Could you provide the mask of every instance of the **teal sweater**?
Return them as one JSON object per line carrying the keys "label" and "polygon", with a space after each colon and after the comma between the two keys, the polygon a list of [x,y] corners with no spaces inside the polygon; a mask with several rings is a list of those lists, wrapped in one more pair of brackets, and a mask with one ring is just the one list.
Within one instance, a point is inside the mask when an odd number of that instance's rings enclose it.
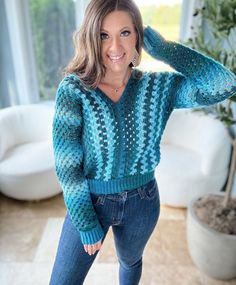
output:
{"label": "teal sweater", "polygon": [[160,160],[160,141],[168,119],[173,109],[200,107],[217,103],[235,94],[236,90],[236,78],[231,72],[218,62],[178,43],[167,41],[158,33],[148,26],[144,31],[144,48],[151,56],[168,64],[176,70],[176,72],[142,72],[137,69],[133,69],[132,74],[120,99],[115,103],[98,88],[94,89],[85,88],[76,74],[67,75],[60,83],[56,94],[55,111],[53,123],[53,142],[56,174],[62,188],[66,207],[74,225],[80,233],[83,244],[92,244],[103,238],[104,233],[91,201],[90,192],[102,194],[117,193],[138,187],[150,181],[154,176],[154,171]]}

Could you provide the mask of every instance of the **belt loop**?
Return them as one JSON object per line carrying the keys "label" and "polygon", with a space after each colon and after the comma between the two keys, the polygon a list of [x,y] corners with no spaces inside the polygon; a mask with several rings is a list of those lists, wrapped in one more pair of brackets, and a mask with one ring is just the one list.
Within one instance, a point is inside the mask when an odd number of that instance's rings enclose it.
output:
{"label": "belt loop", "polygon": [[123,201],[126,201],[127,197],[127,191],[123,192],[122,195]]}
{"label": "belt loop", "polygon": [[100,195],[99,198],[100,201],[98,202],[102,205],[104,205],[104,204],[106,197],[106,195]]}
{"label": "belt loop", "polygon": [[140,187],[137,189],[141,199],[143,199],[145,196],[143,187]]}

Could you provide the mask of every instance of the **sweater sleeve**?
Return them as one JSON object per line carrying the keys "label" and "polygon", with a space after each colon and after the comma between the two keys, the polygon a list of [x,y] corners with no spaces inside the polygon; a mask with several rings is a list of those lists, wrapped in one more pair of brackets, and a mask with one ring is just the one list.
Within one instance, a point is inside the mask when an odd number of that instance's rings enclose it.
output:
{"label": "sweater sleeve", "polygon": [[176,91],[171,94],[175,94],[173,105],[174,108],[186,108],[201,107],[214,104],[222,101],[236,94],[236,76],[220,63],[211,58],[204,55],[182,44],[165,40],[160,34],[149,26],[144,29],[144,48],[151,56],[168,64],[178,72],[172,72],[170,83],[170,87]]}
{"label": "sweater sleeve", "polygon": [[81,239],[83,244],[93,244],[103,238],[104,234],[103,230],[99,222],[91,200],[88,182],[84,176],[82,167],[83,157],[83,152],[81,139],[82,127],[82,119],[81,104],[78,95],[79,91],[75,84],[69,82],[64,79],[60,84],[57,91],[55,105],[55,111],[53,121],[53,145],[56,174],[63,191],[64,200],[68,212],[71,218],[73,224],[80,233]]}

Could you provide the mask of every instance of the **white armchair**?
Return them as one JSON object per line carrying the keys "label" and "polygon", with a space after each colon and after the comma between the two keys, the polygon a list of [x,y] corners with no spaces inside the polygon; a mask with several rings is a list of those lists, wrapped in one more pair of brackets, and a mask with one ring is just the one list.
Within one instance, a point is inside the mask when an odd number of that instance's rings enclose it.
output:
{"label": "white armchair", "polygon": [[159,187],[161,203],[164,204],[177,207],[187,207],[188,203],[194,198],[203,194],[211,193],[220,191],[226,182],[230,160],[231,146],[227,131],[223,124],[218,120],[209,115],[198,112],[194,112],[187,109],[174,110],[171,115],[168,122],[161,141],[161,160],[155,171],[155,175]]}
{"label": "white armchair", "polygon": [[32,104],[9,107],[0,110],[0,191],[7,196],[17,199],[24,200],[37,200],[51,197],[61,192],[61,190],[54,171],[54,164],[52,144],[52,131],[53,107],[45,105]]}

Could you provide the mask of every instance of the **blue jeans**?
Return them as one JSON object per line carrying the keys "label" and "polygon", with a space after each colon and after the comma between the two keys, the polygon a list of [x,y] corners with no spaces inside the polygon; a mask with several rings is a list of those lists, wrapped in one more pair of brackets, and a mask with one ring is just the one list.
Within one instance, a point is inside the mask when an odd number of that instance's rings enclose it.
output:
{"label": "blue jeans", "polygon": [[[142,257],[144,249],[157,223],[160,211],[160,205],[158,188],[156,180],[154,178],[146,184],[142,186],[122,193],[101,195],[91,194],[92,201],[99,220],[104,230],[105,235],[102,241],[103,242],[111,225],[112,228],[119,265],[119,281],[120,285],[134,285],[138,284],[142,273]],[[56,257],[51,277],[50,285],[78,285],[83,284],[85,278],[98,252],[91,256],[85,252],[81,242],[79,233],[72,224],[69,216],[67,213],[63,226]]]}

